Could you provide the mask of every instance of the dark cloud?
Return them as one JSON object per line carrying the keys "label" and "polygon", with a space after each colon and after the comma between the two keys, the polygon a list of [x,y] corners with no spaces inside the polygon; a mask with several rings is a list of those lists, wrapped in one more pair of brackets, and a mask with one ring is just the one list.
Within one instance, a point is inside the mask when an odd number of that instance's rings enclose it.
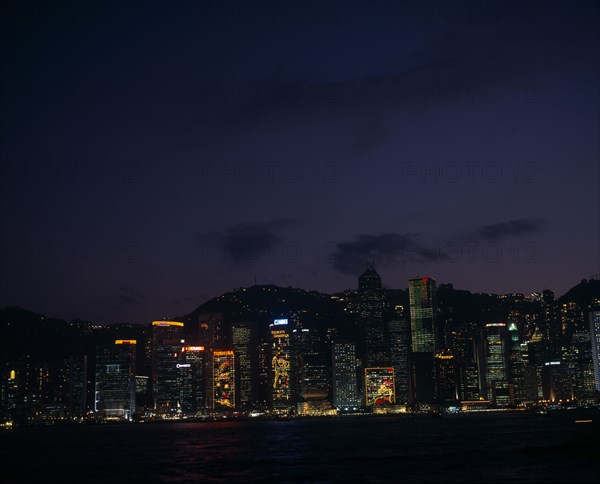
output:
{"label": "dark cloud", "polygon": [[380,266],[387,266],[414,262],[419,263],[453,261],[448,256],[445,249],[450,241],[467,240],[472,243],[478,240],[497,242],[507,237],[515,237],[539,232],[543,225],[543,220],[539,218],[526,218],[484,226],[472,232],[451,236],[444,244],[439,240],[433,247],[424,243],[413,234],[404,234],[390,233],[379,235],[360,234],[353,241],[337,243],[331,258],[334,267],[338,272],[346,274],[356,274],[363,270],[367,261],[371,261]]}
{"label": "dark cloud", "polygon": [[274,246],[281,243],[281,237],[278,233],[282,230],[298,224],[297,221],[289,219],[277,219],[272,221],[264,223],[248,223],[238,224],[227,228],[221,233],[204,234],[200,236],[200,241],[203,242],[209,241],[218,243],[228,257],[235,263],[242,263],[255,262],[263,255],[268,253],[273,250]]}
{"label": "dark cloud", "polygon": [[133,288],[129,287],[120,287],[117,292],[117,297],[118,301],[130,305],[134,305],[139,303],[142,299],[142,295],[138,291]]}
{"label": "dark cloud", "polygon": [[332,257],[333,265],[338,272],[349,274],[356,274],[363,270],[367,261],[371,261],[378,265],[384,266],[393,265],[410,261],[424,262],[431,261],[438,261],[441,257],[439,252],[428,248],[419,243],[414,235],[405,235],[393,233],[378,235],[359,235],[353,241],[337,243]]}
{"label": "dark cloud", "polygon": [[477,235],[487,240],[492,241],[498,241],[511,236],[519,236],[529,234],[537,233],[541,231],[543,224],[543,220],[539,218],[525,218],[494,224],[484,226],[477,230]]}

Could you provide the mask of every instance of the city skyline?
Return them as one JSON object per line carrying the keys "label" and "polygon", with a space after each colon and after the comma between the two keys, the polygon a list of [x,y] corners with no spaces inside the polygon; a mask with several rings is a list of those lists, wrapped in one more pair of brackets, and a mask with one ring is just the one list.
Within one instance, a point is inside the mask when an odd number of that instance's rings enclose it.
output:
{"label": "city skyline", "polygon": [[403,287],[406,278],[425,274],[474,292],[530,292],[550,288],[560,294],[584,278],[600,273],[599,128],[597,4],[593,2],[293,2],[184,2],[167,6],[159,2],[62,2],[56,5],[33,1],[3,3],[2,107],[0,197],[0,306],[18,305],[68,319],[144,322],[163,314],[179,314],[231,288],[257,283],[301,287],[331,293],[350,287],[368,259],[376,264],[387,287]]}
{"label": "city skyline", "polygon": [[[3,348],[3,377],[0,383],[0,412],[4,420],[19,423],[114,420],[133,421],[172,418],[217,418],[219,414],[235,416],[333,416],[351,413],[376,414],[502,410],[524,411],[539,406],[587,406],[597,403],[599,387],[600,281],[580,284],[567,300],[559,301],[549,289],[531,299],[518,294],[480,298],[437,283],[431,277],[411,278],[407,294],[382,291],[381,278],[371,263],[358,278],[358,289],[330,296],[303,291],[299,300],[292,295],[298,290],[261,286],[248,289],[255,295],[243,301],[244,288],[233,294],[222,305],[202,307],[178,320],[156,320],[145,326],[127,325],[100,326],[83,322],[61,324],[57,321],[44,329],[44,320],[23,311],[3,309],[1,330],[6,337],[26,329],[13,326],[42,324],[39,343],[33,336],[27,348]],[[62,349],[56,348],[56,330],[72,343]],[[475,314],[467,306],[472,304],[479,307]]]}

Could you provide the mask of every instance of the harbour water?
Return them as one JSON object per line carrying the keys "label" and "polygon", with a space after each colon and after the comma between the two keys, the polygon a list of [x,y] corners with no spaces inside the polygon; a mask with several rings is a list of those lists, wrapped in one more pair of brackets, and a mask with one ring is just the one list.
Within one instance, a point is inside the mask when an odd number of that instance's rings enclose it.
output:
{"label": "harbour water", "polygon": [[575,412],[562,411],[540,417],[522,412],[449,416],[439,419],[423,416],[342,417],[334,418],[296,419],[288,421],[232,421],[184,423],[79,425],[16,429],[0,433],[3,475],[11,477],[1,482],[93,482],[102,483],[125,482],[260,482],[593,482],[600,476],[600,459],[598,449],[600,415],[595,411],[582,416]]}

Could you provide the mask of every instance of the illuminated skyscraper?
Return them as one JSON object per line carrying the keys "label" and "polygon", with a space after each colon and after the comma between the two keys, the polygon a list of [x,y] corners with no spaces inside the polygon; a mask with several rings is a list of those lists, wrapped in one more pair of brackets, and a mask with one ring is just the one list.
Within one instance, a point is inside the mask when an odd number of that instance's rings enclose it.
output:
{"label": "illuminated skyscraper", "polygon": [[590,329],[589,331],[591,340],[592,356],[594,371],[594,378],[596,390],[600,392],[600,310],[590,311],[589,316]]}
{"label": "illuminated skyscraper", "polygon": [[357,373],[355,345],[352,343],[334,343],[332,350],[332,354],[333,362],[332,366],[333,372],[333,406],[339,410],[353,409],[359,406],[359,400],[357,388]]}
{"label": "illuminated skyscraper", "polygon": [[394,367],[396,401],[399,403],[406,403],[409,399],[409,359],[410,337],[409,326],[407,320],[404,316],[402,306],[397,306],[394,311],[394,316],[388,323],[388,341],[389,363]]}
{"label": "illuminated skyscraper", "polygon": [[179,371],[179,385],[180,396],[179,398],[182,412],[189,413],[195,413],[205,409],[205,351],[203,346],[182,346],[181,353],[180,363],[175,364]]}
{"label": "illuminated skyscraper", "polygon": [[236,386],[238,393],[237,402],[240,407],[248,407],[255,399],[256,392],[255,388],[256,380],[256,363],[254,358],[255,354],[255,335],[254,326],[250,323],[241,322],[243,323],[234,323],[232,327],[232,339],[233,347],[236,357],[237,379]]}
{"label": "illuminated skyscraper", "polygon": [[436,288],[435,281],[428,277],[409,279],[409,295],[411,330],[410,381],[410,400],[412,404],[431,403],[435,400],[435,366],[434,353],[436,349],[435,333],[436,327]]}
{"label": "illuminated skyscraper", "polygon": [[437,403],[448,404],[453,403],[457,401],[457,394],[455,373],[454,358],[452,355],[441,352],[435,355],[435,393],[436,391],[435,399]]}
{"label": "illuminated skyscraper", "polygon": [[525,385],[524,376],[525,368],[522,354],[522,350],[518,332],[518,328],[515,322],[511,322],[508,326],[508,333],[509,337],[508,348],[508,377],[512,390],[512,397],[511,404],[516,404],[522,402],[525,398]]}
{"label": "illuminated skyscraper", "polygon": [[95,401],[94,410],[108,417],[116,417],[130,419],[135,410],[135,378],[136,340],[116,340],[113,344],[101,345],[97,347],[96,364]]}
{"label": "illuminated skyscraper", "polygon": [[542,386],[544,399],[552,402],[569,401],[573,399],[573,390],[572,379],[569,367],[560,361],[550,361],[545,363],[542,373]]}
{"label": "illuminated skyscraper", "polygon": [[212,381],[213,385],[212,398],[212,408],[216,410],[232,410],[236,408],[235,396],[236,392],[235,387],[235,363],[234,352],[229,350],[217,350],[213,352],[213,364]]}
{"label": "illuminated skyscraper", "polygon": [[180,355],[183,345],[183,323],[172,321],[153,321],[152,326],[152,385],[155,410],[159,413],[174,413],[180,410],[179,369],[176,365],[180,363]]}
{"label": "illuminated skyscraper", "polygon": [[409,292],[412,346],[412,353],[433,353],[436,351],[435,342],[436,300],[436,287],[434,279],[427,277],[409,279]]}
{"label": "illuminated skyscraper", "polygon": [[475,324],[464,324],[454,332],[452,340],[452,353],[455,358],[457,370],[457,388],[459,401],[474,401],[483,396],[480,385],[480,374],[478,362],[479,360],[478,350],[479,346],[476,342],[479,338],[480,331]]}
{"label": "illuminated skyscraper", "polygon": [[575,330],[571,337],[571,344],[563,349],[563,360],[569,367],[573,380],[573,390],[574,398],[579,402],[590,403],[594,402],[595,383],[594,382],[594,366],[592,356],[592,351],[590,334],[587,330]]}
{"label": "illuminated skyscraper", "polygon": [[387,348],[385,338],[384,308],[385,300],[383,291],[381,278],[371,263],[363,274],[359,277],[359,315],[364,335],[364,354],[366,366],[375,366],[387,364]]}
{"label": "illuminated skyscraper", "polygon": [[507,361],[507,351],[506,344],[507,336],[505,323],[491,323],[485,325],[486,357],[486,379],[487,397],[495,404],[501,406],[505,406],[510,404],[510,397],[508,384]]}
{"label": "illuminated skyscraper", "polygon": [[395,393],[394,370],[391,366],[386,368],[365,368],[365,405],[368,407],[393,404],[395,403]]}
{"label": "illuminated skyscraper", "polygon": [[291,334],[289,326],[288,319],[275,319],[270,326],[271,338],[271,361],[272,405],[274,409],[289,410],[294,407],[295,403],[292,398],[291,365],[292,358],[291,351],[290,338]]}

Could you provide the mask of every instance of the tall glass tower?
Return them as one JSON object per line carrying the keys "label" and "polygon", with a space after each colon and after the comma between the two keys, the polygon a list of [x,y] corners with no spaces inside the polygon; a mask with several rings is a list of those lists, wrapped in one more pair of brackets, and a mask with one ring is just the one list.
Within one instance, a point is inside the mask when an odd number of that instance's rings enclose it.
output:
{"label": "tall glass tower", "polygon": [[364,354],[366,366],[374,366],[388,364],[388,359],[386,350],[384,312],[385,299],[382,287],[382,282],[381,278],[375,269],[374,265],[370,264],[367,269],[359,278],[359,303],[360,319],[364,333]]}
{"label": "tall glass tower", "polygon": [[436,289],[435,280],[427,277],[409,279],[410,330],[411,334],[410,375],[410,400],[412,404],[426,404],[433,403],[436,395],[435,388],[435,363],[434,356],[436,348],[435,339],[436,299],[435,295]]}
{"label": "tall glass tower", "polygon": [[172,413],[180,410],[179,368],[177,368],[183,343],[183,323],[174,321],[153,321],[152,326],[152,383],[154,404],[155,410],[159,413]]}
{"label": "tall glass tower", "polygon": [[117,340],[112,344],[97,346],[96,367],[95,401],[94,410],[108,417],[118,417],[126,419],[130,419],[135,410],[135,378],[136,340]]}
{"label": "tall glass tower", "polygon": [[357,373],[355,347],[354,343],[335,343],[332,349],[333,365],[333,404],[339,410],[349,410],[354,409],[359,406],[359,401],[357,387]]}
{"label": "tall glass tower", "polygon": [[600,392],[600,309],[589,313],[591,343],[592,351],[592,356],[594,371],[594,378],[596,390]]}
{"label": "tall glass tower", "polygon": [[411,327],[412,345],[412,351],[416,353],[435,353],[435,336],[434,338],[436,312],[435,305],[435,293],[436,287],[434,279],[427,277],[415,278],[409,280],[409,296]]}

